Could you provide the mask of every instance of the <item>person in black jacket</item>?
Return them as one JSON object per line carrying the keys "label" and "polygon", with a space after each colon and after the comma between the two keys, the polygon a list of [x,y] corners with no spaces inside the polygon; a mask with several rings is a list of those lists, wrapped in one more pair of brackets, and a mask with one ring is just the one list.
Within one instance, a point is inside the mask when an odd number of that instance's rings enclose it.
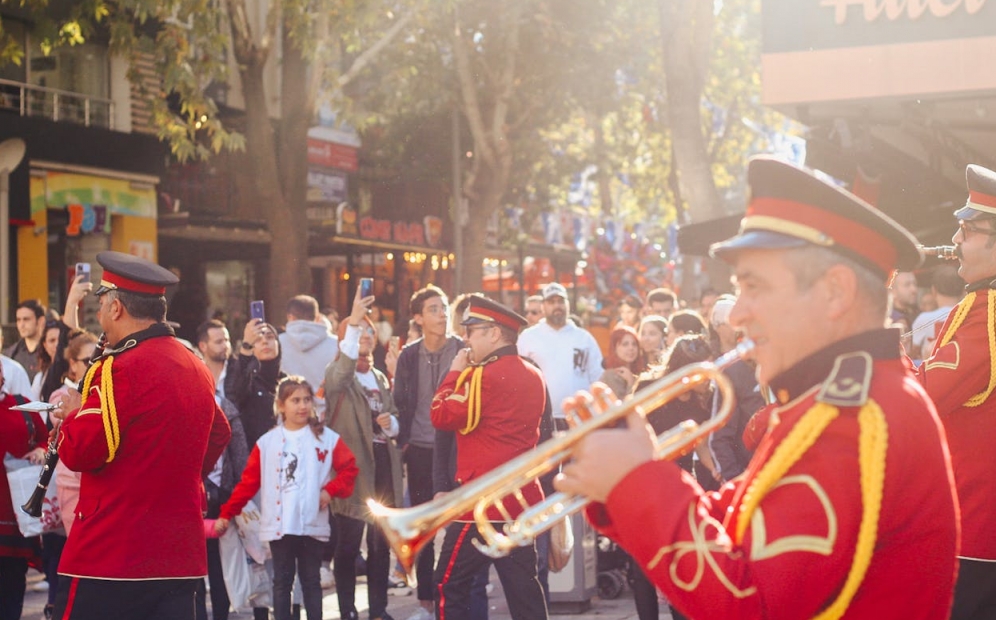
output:
{"label": "person in black jacket", "polygon": [[[225,397],[233,403],[239,412],[244,430],[247,447],[250,452],[260,437],[277,424],[273,405],[278,382],[285,376],[280,370],[280,349],[277,331],[273,326],[258,319],[251,319],[246,325],[239,353],[230,359],[225,376]],[[253,608],[255,620],[264,620],[269,617],[267,608]],[[241,470],[236,476],[236,481],[241,475]]]}
{"label": "person in black jacket", "polygon": [[258,319],[252,319],[247,323],[239,354],[230,359],[225,378],[225,396],[233,402],[240,413],[245,431],[247,444],[250,450],[259,438],[276,425],[273,404],[277,382],[284,376],[280,369],[280,350],[276,330],[272,325],[264,323]]}
{"label": "person in black jacket", "polygon": [[[449,334],[448,300],[444,292],[432,284],[413,293],[409,307],[410,313],[423,330],[423,337],[406,346],[399,355],[393,393],[399,416],[400,429],[397,442],[402,451],[406,467],[410,499],[413,506],[430,501],[434,496],[433,464],[435,451],[436,431],[431,422],[430,409],[433,397],[457,353],[464,345],[461,339]],[[434,545],[431,541],[421,552],[416,563],[417,593],[422,609],[419,618],[427,620],[433,616],[435,594],[433,584]],[[449,447],[444,455],[449,455]]]}

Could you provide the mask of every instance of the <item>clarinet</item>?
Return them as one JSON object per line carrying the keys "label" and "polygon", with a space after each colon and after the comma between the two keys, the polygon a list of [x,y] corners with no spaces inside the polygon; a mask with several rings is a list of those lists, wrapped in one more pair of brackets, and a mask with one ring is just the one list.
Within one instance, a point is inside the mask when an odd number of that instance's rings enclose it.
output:
{"label": "clarinet", "polygon": [[[45,497],[53,474],[59,459],[57,448],[57,434],[54,434],[48,445],[41,474],[35,489],[27,502],[20,507],[25,514],[37,518],[41,516]],[[102,334],[88,363],[88,368],[102,356],[107,343],[106,335]],[[85,378],[81,378],[76,388],[78,391],[82,389]]]}

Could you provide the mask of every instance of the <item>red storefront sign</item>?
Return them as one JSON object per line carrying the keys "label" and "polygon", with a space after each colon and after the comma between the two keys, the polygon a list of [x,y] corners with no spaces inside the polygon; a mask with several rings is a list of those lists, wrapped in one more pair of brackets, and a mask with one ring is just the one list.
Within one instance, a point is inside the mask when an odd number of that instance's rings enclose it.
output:
{"label": "red storefront sign", "polygon": [[356,147],[309,138],[307,138],[307,153],[308,163],[322,167],[333,168],[353,172],[358,171],[358,151]]}

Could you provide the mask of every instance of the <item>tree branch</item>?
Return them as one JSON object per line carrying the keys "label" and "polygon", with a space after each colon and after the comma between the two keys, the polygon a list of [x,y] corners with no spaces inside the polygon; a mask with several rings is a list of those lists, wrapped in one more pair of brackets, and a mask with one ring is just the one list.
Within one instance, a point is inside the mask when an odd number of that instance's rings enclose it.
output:
{"label": "tree branch", "polygon": [[492,133],[499,147],[506,145],[504,138],[507,132],[507,123],[510,105],[515,89],[516,71],[519,48],[522,6],[522,2],[513,2],[509,17],[510,24],[504,56],[506,61],[501,73],[500,88],[493,113]]}
{"label": "tree branch", "polygon": [[452,45],[463,104],[463,109],[471,132],[475,147],[475,155],[490,166],[496,165],[496,155],[488,138],[474,81],[470,70],[468,54],[464,41],[461,24],[458,17],[454,15],[455,24]]}
{"label": "tree branch", "polygon": [[259,45],[260,52],[264,54],[268,54],[273,43],[276,39],[278,31],[283,23],[283,4],[282,0],[272,0],[266,18],[265,28],[262,39]]}
{"label": "tree branch", "polygon": [[254,47],[254,41],[251,27],[246,14],[245,0],[226,0],[226,6],[231,27],[233,52],[237,61],[243,64],[247,63]]}
{"label": "tree branch", "polygon": [[338,78],[338,85],[343,88],[354,79],[367,67],[377,54],[385,48],[404,28],[411,20],[414,14],[410,12],[398,20],[386,31],[376,43],[356,57],[350,67],[343,75]]}

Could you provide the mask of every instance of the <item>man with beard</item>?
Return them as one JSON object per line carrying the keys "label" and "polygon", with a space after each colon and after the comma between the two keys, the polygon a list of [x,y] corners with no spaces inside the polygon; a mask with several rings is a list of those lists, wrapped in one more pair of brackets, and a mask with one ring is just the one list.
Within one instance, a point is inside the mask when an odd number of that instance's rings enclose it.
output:
{"label": "man with beard", "polygon": [[967,295],[951,311],[940,330],[931,355],[918,369],[918,376],[934,402],[945,428],[961,511],[962,536],[954,605],[951,616],[954,620],[996,618],[996,538],[992,531],[996,523],[996,504],[992,497],[992,486],[996,471],[996,454],[991,444],[996,428],[996,353],[993,348],[996,337],[996,172],[970,164],[966,171],[969,195],[966,205],[954,213],[959,227],[953,238],[960,264],[958,274],[967,284]]}
{"label": "man with beard", "polygon": [[17,331],[21,338],[7,349],[6,355],[19,363],[32,379],[39,370],[41,345],[45,330],[47,309],[37,300],[31,299],[20,302],[17,306],[15,313]]}
{"label": "man with beard", "polygon": [[196,336],[197,340],[196,345],[205,363],[214,378],[216,386],[216,393],[224,398],[224,379],[228,361],[232,353],[232,347],[229,332],[225,324],[218,320],[213,319],[203,323],[198,327]]}
{"label": "man with beard", "polygon": [[600,378],[602,371],[602,354],[595,339],[590,333],[569,320],[570,307],[565,286],[555,282],[545,285],[542,290],[544,319],[523,331],[519,337],[518,347],[520,356],[530,359],[538,365],[544,375],[550,395],[555,423],[557,430],[566,430],[566,422],[561,405],[564,399],[578,391],[587,389]]}

